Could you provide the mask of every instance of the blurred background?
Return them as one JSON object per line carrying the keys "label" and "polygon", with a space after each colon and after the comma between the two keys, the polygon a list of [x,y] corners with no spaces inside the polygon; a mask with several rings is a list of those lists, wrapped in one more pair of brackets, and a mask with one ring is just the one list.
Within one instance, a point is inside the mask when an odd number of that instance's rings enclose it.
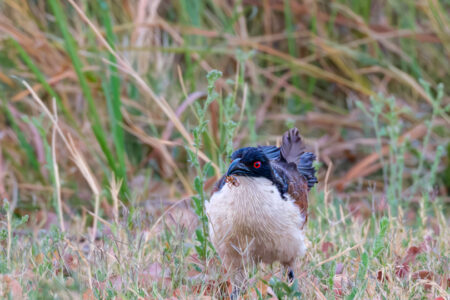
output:
{"label": "blurred background", "polygon": [[[247,0],[160,1],[156,0],[116,1],[2,0],[0,4],[0,196],[12,203],[15,217],[31,216],[25,227],[48,228],[52,223],[64,230],[84,232],[84,228],[97,226],[93,216],[107,220],[117,218],[121,209],[144,208],[149,225],[158,220],[167,208],[186,199],[185,216],[196,212],[202,224],[202,203],[207,199],[212,185],[227,165],[230,152],[240,146],[276,144],[284,131],[293,126],[298,127],[310,150],[316,154],[319,185],[313,192],[311,206],[339,202],[353,215],[368,218],[372,215],[399,214],[410,224],[435,225],[431,217],[436,209],[448,217],[450,180],[450,96],[450,47],[449,2],[433,0],[407,1],[374,0],[368,1],[338,0],[331,1]],[[322,212],[311,209],[312,220]]]}
{"label": "blurred background", "polygon": [[[52,185],[50,139],[50,121],[31,97],[22,81],[26,81],[52,111],[52,97],[56,102],[60,128],[69,134],[102,185],[113,177],[122,178],[128,191],[139,195],[142,201],[157,198],[174,199],[190,195],[190,163],[185,149],[186,137],[199,122],[192,108],[194,103],[203,104],[206,100],[208,72],[215,69],[223,73],[215,88],[223,99],[231,95],[233,104],[226,116],[216,100],[206,111],[208,122],[202,150],[216,165],[224,166],[222,123],[227,116],[238,125],[234,133],[233,147],[261,144],[274,144],[286,129],[294,125],[298,127],[311,149],[326,166],[318,170],[322,178],[332,162],[329,184],[337,187],[343,197],[352,197],[353,187],[373,186],[374,192],[385,190],[377,148],[393,146],[389,130],[395,128],[392,138],[400,141],[409,136],[403,145],[404,166],[401,175],[405,189],[410,184],[422,155],[425,167],[434,161],[438,144],[448,149],[449,135],[448,98],[450,37],[448,23],[449,3],[434,1],[285,1],[281,0],[239,1],[77,1],[82,17],[68,1],[5,1],[1,5],[0,25],[1,35],[1,150],[2,177],[0,188],[1,196],[10,198],[14,190],[21,195],[19,206],[27,211],[50,206]],[[87,183],[74,167],[72,158],[57,137],[56,148],[64,202],[71,210],[92,202]],[[438,192],[446,197],[450,182],[448,157],[441,152],[435,184]],[[111,54],[98,34],[126,61],[127,68]],[[443,82],[444,95],[433,111],[437,85]],[[428,136],[426,147],[421,147],[421,141]],[[381,155],[388,161],[388,149]],[[428,82],[430,92],[420,81]],[[181,122],[173,126],[175,117]],[[427,135],[427,126],[434,129]]]}

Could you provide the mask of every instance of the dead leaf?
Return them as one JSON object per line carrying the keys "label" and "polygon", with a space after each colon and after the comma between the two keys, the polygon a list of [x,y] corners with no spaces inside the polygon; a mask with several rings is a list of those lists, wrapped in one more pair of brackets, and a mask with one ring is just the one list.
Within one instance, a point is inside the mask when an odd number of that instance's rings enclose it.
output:
{"label": "dead leaf", "polygon": [[401,278],[405,278],[406,276],[409,272],[409,268],[408,264],[402,264],[395,267],[395,273],[397,277]]}
{"label": "dead leaf", "polygon": [[330,242],[326,241],[327,242],[323,242],[321,246],[321,251],[325,254],[326,258],[329,258],[330,254],[334,249],[334,244]]}
{"label": "dead leaf", "polygon": [[65,266],[67,269],[67,271],[72,271],[79,268],[79,261],[77,256],[69,253],[67,253],[63,256],[64,260]]}
{"label": "dead leaf", "polygon": [[406,255],[403,261],[404,264],[409,264],[414,261],[417,255],[423,252],[423,248],[422,247],[410,246],[412,247],[408,248]]}
{"label": "dead leaf", "polygon": [[415,280],[419,279],[432,280],[435,278],[435,274],[433,272],[426,270],[419,270],[421,271],[414,272],[411,276],[412,279]]}
{"label": "dead leaf", "polygon": [[[423,280],[434,281],[436,277],[436,276],[433,272],[426,270],[421,270],[416,272],[415,272],[411,275],[411,279],[415,281],[416,280],[422,279]],[[429,290],[430,289],[432,288],[432,285],[427,283],[424,284],[425,289]]]}
{"label": "dead leaf", "polygon": [[343,275],[335,275],[334,280],[334,285],[333,289],[334,293],[338,296],[342,296],[344,295],[350,290],[351,286],[350,282],[347,276]]}
{"label": "dead leaf", "polygon": [[409,272],[410,268],[410,264],[414,262],[416,258],[417,255],[425,251],[425,247],[422,245],[418,247],[417,246],[413,246],[409,247],[405,256],[401,262],[395,267],[395,272],[396,276],[401,278],[405,278]]}
{"label": "dead leaf", "polygon": [[377,280],[381,282],[388,281],[390,281],[389,277],[386,273],[385,271],[381,270],[380,269],[377,273]]}
{"label": "dead leaf", "polygon": [[37,265],[39,265],[43,263],[44,256],[43,253],[40,253],[35,256],[35,261]]}
{"label": "dead leaf", "polygon": [[84,300],[95,300],[95,298],[92,290],[90,289],[88,289],[83,293],[82,298]]}

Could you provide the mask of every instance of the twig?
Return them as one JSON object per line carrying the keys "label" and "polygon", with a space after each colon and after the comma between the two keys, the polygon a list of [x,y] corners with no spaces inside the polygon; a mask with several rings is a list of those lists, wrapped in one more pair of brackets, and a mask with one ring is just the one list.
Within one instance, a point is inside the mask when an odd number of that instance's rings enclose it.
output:
{"label": "twig", "polygon": [[8,203],[8,209],[6,213],[7,215],[7,228],[8,232],[7,249],[7,264],[9,271],[11,268],[11,254],[12,236],[12,232],[11,217],[13,208],[12,206],[10,207],[9,203],[6,199],[3,201]]}
{"label": "twig", "polygon": [[112,177],[110,188],[110,192],[113,200],[113,215],[116,225],[118,224],[119,214],[119,207],[118,209],[119,204],[118,195],[120,191],[121,185],[122,184],[121,179],[118,183],[114,177]]}
{"label": "twig", "polygon": [[59,170],[56,157],[56,139],[57,125],[58,119],[55,99],[53,97],[53,107],[55,123],[53,124],[52,135],[52,144],[51,148],[52,152],[52,164],[54,172],[55,189],[55,193],[57,202],[58,212],[58,217],[61,231],[64,232],[65,230],[62,208],[61,192],[60,183]]}

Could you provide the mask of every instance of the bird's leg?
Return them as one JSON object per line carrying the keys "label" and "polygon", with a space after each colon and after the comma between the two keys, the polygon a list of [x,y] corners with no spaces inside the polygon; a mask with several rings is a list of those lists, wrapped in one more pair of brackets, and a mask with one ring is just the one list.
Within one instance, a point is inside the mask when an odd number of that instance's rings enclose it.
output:
{"label": "bird's leg", "polygon": [[231,281],[232,285],[232,292],[230,295],[230,299],[233,300],[237,300],[242,293],[245,293],[246,289],[246,285],[247,283],[245,271],[241,268],[236,268],[235,271]]}
{"label": "bird's leg", "polygon": [[290,267],[288,267],[287,272],[288,279],[289,283],[292,283],[294,281],[295,277],[295,275],[293,269]]}
{"label": "bird's leg", "polygon": [[289,262],[287,263],[283,263],[284,269],[287,276],[288,282],[291,283],[295,280],[295,274],[293,270],[293,262]]}
{"label": "bird's leg", "polygon": [[239,287],[237,286],[233,286],[232,293],[230,295],[230,300],[237,300],[239,297],[241,291]]}

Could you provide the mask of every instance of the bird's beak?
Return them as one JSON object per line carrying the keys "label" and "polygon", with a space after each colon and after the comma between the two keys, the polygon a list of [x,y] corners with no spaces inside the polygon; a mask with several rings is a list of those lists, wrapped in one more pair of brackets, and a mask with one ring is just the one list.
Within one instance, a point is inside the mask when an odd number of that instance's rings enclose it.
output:
{"label": "bird's beak", "polygon": [[227,176],[234,175],[244,175],[248,174],[250,170],[249,169],[246,165],[240,162],[240,158],[238,158],[234,160],[233,161],[230,165],[227,172]]}

